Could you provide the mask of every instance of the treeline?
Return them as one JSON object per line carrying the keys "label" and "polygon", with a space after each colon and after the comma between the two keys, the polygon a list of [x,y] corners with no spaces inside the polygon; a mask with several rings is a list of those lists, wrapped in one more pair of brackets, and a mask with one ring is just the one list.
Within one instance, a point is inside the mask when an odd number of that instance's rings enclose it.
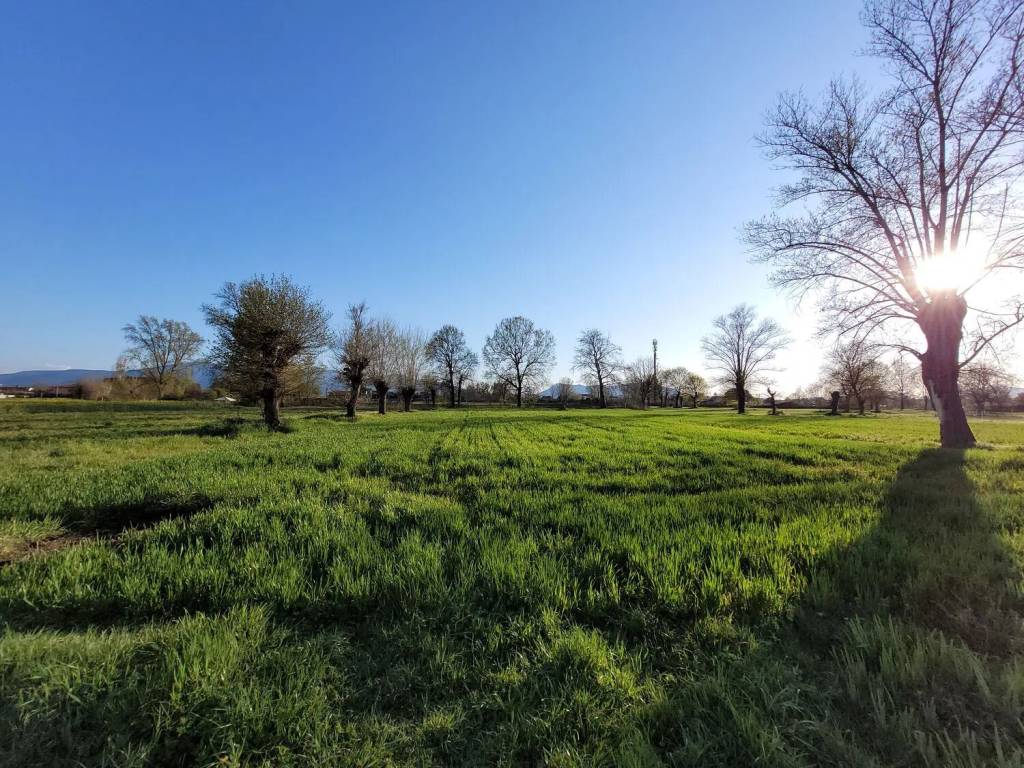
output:
{"label": "treeline", "polygon": [[[430,334],[372,315],[364,302],[347,306],[339,329],[331,326],[332,313],[305,288],[286,276],[257,276],[240,283],[227,283],[202,310],[214,333],[204,356],[204,338],[184,322],[145,316],[123,327],[128,346],[112,378],[81,382],[81,395],[93,399],[219,398],[229,393],[247,403],[260,403],[268,427],[280,427],[282,402],[337,402],[354,419],[359,402],[368,395],[383,415],[392,398],[407,412],[417,398],[432,407],[443,401],[453,407],[469,402],[523,404],[537,399],[555,364],[555,338],[522,315],[501,319],[485,340],[479,355],[467,344],[463,330],[447,323]],[[643,408],[656,404],[664,406],[735,405],[740,414],[754,400],[776,412],[779,407],[832,407],[832,412],[930,406],[920,383],[920,369],[885,345],[858,339],[840,342],[825,357],[820,380],[783,398],[773,383],[777,356],[790,342],[790,336],[773,320],[758,318],[754,308],[743,304],[717,319],[701,343],[711,380],[688,368],[659,365],[656,339],[649,354],[626,361],[620,348],[607,333],[596,328],[583,329],[575,341],[573,368],[588,388],[583,394],[569,378],[548,389],[543,398],[563,406],[582,398],[602,408],[615,403]],[[1013,407],[1010,377],[996,365],[981,362],[964,370],[963,385],[977,412]],[[212,388],[203,389],[188,374],[198,360],[216,372]],[[127,373],[132,364],[141,372],[137,377]],[[712,396],[712,383],[723,389]]]}

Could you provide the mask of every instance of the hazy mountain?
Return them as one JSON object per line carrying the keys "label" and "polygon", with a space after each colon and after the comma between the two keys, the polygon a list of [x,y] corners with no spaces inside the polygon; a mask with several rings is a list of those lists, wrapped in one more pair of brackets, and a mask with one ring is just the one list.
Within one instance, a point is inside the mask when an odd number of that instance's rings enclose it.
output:
{"label": "hazy mountain", "polygon": [[[39,386],[65,386],[74,384],[84,379],[101,379],[115,376],[115,371],[98,369],[68,369],[66,370],[31,370],[0,374],[0,386],[20,386],[24,387]],[[209,366],[199,363],[190,366],[192,378],[203,387],[209,387],[213,379],[213,371]],[[135,370],[128,370],[129,375],[139,375],[141,371]]]}

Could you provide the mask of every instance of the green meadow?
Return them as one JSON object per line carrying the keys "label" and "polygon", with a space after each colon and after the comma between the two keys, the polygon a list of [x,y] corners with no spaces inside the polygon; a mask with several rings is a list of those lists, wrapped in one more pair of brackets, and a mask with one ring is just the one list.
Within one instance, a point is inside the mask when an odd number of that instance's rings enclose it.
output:
{"label": "green meadow", "polygon": [[739,416],[728,411],[466,410],[363,415],[353,424],[331,410],[286,410],[287,432],[267,433],[251,410],[158,403],[132,405],[19,401],[0,403],[0,760],[3,766],[243,766],[541,765],[564,766],[1024,766],[1024,420],[976,420],[980,448],[964,452],[936,449],[937,422],[927,414],[828,417],[813,412]]}

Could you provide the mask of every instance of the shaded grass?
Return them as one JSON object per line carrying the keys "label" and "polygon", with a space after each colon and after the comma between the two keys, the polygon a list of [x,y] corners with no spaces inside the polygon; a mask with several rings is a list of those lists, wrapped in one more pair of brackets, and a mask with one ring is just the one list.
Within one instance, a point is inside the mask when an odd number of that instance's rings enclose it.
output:
{"label": "shaded grass", "polygon": [[82,531],[119,530],[116,542],[99,537],[0,567],[0,763],[15,765],[205,765],[439,764],[663,765],[1019,765],[1023,757],[1020,564],[1024,551],[1024,423],[980,422],[975,427],[986,448],[963,454],[929,448],[936,424],[923,416],[828,419],[814,414],[742,418],[722,412],[438,412],[363,418],[354,424],[293,411],[290,434],[267,434],[247,412],[211,410],[18,407],[0,405],[0,535],[26,542]]}

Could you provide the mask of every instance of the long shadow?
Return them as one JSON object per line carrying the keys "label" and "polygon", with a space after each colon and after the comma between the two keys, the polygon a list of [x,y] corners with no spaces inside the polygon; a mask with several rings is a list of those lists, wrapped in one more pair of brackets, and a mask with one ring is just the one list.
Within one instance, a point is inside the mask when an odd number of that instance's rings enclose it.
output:
{"label": "long shadow", "polygon": [[871,531],[849,547],[833,553],[815,572],[785,639],[794,658],[799,658],[805,680],[832,680],[831,688],[823,697],[822,730],[844,734],[840,751],[855,762],[866,754],[887,764],[965,764],[968,757],[993,765],[1001,754],[1021,756],[1024,740],[1013,691],[1003,684],[1024,649],[1024,597],[1019,588],[1021,574],[999,531],[1017,521],[993,518],[967,472],[965,452],[929,448],[901,468],[885,493],[882,517]]}

